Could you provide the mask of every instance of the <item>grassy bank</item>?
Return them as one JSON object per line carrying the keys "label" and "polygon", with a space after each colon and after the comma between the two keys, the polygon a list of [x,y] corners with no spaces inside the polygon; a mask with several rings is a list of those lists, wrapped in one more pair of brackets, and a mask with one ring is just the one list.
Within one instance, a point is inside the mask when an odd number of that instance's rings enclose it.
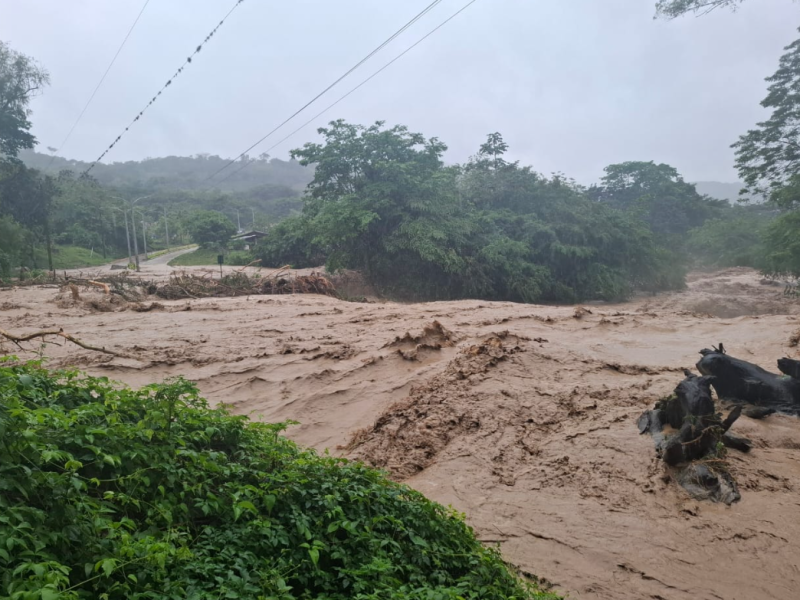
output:
{"label": "grassy bank", "polygon": [[[93,251],[82,247],[72,246],[63,246],[55,245],[52,250],[54,267],[56,270],[73,269],[103,265],[125,257],[111,254],[104,257],[101,252]],[[48,269],[48,259],[46,249],[42,248],[38,248],[35,253],[35,268],[46,270]],[[34,265],[28,265],[26,266],[33,267]]]}
{"label": "grassy bank", "polygon": [[217,265],[217,257],[219,253],[218,251],[210,249],[198,248],[197,250],[177,257],[172,260],[168,263],[171,266],[198,266]]}

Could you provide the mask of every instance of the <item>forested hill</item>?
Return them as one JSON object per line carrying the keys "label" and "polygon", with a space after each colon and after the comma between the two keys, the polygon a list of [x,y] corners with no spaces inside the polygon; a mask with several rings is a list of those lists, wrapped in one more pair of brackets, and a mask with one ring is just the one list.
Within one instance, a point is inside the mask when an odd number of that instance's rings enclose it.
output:
{"label": "forested hill", "polygon": [[[248,158],[249,165],[242,169],[242,162],[233,165],[210,181],[211,177],[229,163],[230,159],[204,154],[191,157],[172,156],[106,164],[98,163],[90,173],[100,184],[119,189],[134,189],[153,191],[171,189],[205,189],[211,186],[219,190],[231,192],[247,190],[265,185],[289,187],[298,192],[303,190],[313,177],[313,169],[301,166],[298,161],[273,158]],[[29,167],[45,171],[50,174],[56,174],[63,170],[71,170],[77,174],[87,169],[91,163],[57,157],[53,161],[50,155],[28,150],[19,153],[19,158]],[[227,174],[232,175],[224,181],[219,181]]]}

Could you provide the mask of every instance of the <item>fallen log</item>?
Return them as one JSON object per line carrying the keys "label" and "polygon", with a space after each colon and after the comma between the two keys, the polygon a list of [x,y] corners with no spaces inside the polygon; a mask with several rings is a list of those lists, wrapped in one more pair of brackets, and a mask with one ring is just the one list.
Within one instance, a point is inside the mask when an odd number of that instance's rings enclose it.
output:
{"label": "fallen log", "polygon": [[744,403],[794,415],[800,415],[800,361],[782,357],[778,362],[778,367],[784,375],[771,373],[755,364],[729,356],[720,343],[720,348],[704,349],[700,352],[702,357],[696,366],[702,375],[714,377],[711,384],[720,399],[726,401]]}
{"label": "fallen log", "polygon": [[[668,466],[676,469],[676,479],[694,498],[720,501],[730,504],[740,498],[736,484],[725,467],[723,458],[726,446],[745,451],[749,450],[749,440],[728,434],[728,430],[739,417],[743,407],[737,406],[723,419],[721,413],[717,413],[710,389],[716,379],[712,376],[697,376],[685,370],[686,377],[676,388],[672,395],[658,402],[653,410],[645,411],[638,420],[640,433],[651,433],[657,453]],[[667,430],[668,425],[673,431]]]}

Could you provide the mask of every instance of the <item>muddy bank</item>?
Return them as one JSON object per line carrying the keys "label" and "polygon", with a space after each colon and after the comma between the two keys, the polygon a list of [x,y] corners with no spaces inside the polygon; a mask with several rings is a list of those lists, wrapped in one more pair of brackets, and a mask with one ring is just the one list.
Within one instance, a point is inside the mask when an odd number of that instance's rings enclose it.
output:
{"label": "muddy bank", "polygon": [[207,398],[267,420],[297,419],[289,435],[303,444],[373,462],[435,499],[463,511],[486,543],[499,543],[507,560],[548,579],[575,598],[686,599],[795,598],[800,582],[800,421],[776,414],[758,422],[742,416],[733,432],[753,439],[756,447],[747,455],[732,452],[730,458],[743,498],[731,507],[694,501],[674,482],[666,480],[649,438],[637,434],[636,417],[659,398],[669,393],[698,359],[697,349],[722,341],[730,352],[773,371],[776,359],[799,354],[791,335],[800,329],[800,305],[782,296],[782,288],[761,284],[756,273],[741,269],[693,277],[686,292],[642,299],[618,306],[550,307],[470,301],[405,305],[390,303],[358,304],[320,296],[243,297],[162,301],[150,311],[99,312],[90,306],[57,305],[58,289],[39,287],[0,292],[0,328],[21,332],[58,326],[90,343],[99,341],[127,356],[120,358],[68,347],[47,346],[43,350],[54,366],[75,366],[137,386],[179,374],[196,381]]}

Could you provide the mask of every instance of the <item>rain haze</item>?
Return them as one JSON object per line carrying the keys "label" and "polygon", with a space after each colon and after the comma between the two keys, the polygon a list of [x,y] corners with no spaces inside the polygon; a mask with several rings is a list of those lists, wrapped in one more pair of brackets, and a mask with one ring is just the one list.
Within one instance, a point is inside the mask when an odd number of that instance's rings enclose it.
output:
{"label": "rain haze", "polygon": [[[765,115],[759,105],[783,48],[795,38],[800,6],[787,0],[760,0],[743,4],[736,13],[721,9],[710,16],[655,21],[653,0],[576,0],[570,1],[480,0],[329,112],[269,153],[283,159],[290,149],[316,137],[315,128],[336,117],[363,124],[382,119],[443,140],[449,145],[447,160],[459,163],[473,154],[489,132],[501,131],[510,147],[509,156],[546,173],[559,171],[585,184],[598,180],[605,165],[628,160],[653,160],[674,165],[689,180],[736,181],[730,144]],[[277,2],[247,0],[241,4],[194,60],[104,160],[108,162],[203,153],[234,157],[306,103],[427,5],[428,1],[304,0]],[[143,0],[60,2],[52,0],[3,1],[0,37],[16,49],[37,59],[51,73],[51,84],[32,104],[39,151],[59,146],[141,9]],[[69,158],[93,160],[108,146],[232,6],[232,1],[161,2],[150,1],[107,78],[67,145],[57,153]],[[257,155],[342,95],[463,6],[466,0],[446,0],[286,127],[250,153]]]}

